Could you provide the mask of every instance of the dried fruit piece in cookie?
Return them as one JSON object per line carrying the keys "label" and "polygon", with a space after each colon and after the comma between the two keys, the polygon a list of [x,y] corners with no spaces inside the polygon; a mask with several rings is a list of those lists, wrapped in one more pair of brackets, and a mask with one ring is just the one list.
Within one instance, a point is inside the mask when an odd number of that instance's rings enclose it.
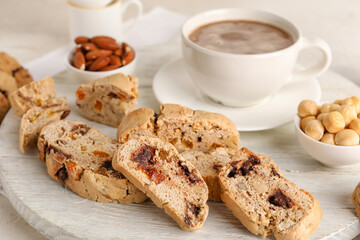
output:
{"label": "dried fruit piece in cookie", "polygon": [[297,188],[295,184],[286,179],[277,172],[275,164],[270,164],[262,160],[261,157],[245,148],[242,148],[242,153],[232,159],[233,161],[227,164],[219,173],[219,179],[221,187],[221,198],[225,204],[249,231],[257,235],[259,234],[263,237],[274,234],[276,239],[307,239],[316,229],[321,219],[322,214],[320,206],[317,200],[305,190]]}
{"label": "dried fruit piece in cookie", "polygon": [[113,165],[114,169],[119,171],[150,198],[160,208],[164,208],[165,212],[176,221],[183,230],[192,231],[199,229],[204,223],[208,214],[208,206],[206,203],[208,195],[208,189],[203,179],[200,174],[190,162],[182,158],[171,144],[164,142],[157,138],[143,137],[137,139],[133,139],[120,146],[113,160]]}

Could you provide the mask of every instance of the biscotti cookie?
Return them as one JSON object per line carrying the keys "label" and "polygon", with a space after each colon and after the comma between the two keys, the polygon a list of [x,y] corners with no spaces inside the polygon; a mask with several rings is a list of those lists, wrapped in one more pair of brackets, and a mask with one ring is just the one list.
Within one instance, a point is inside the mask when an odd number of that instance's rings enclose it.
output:
{"label": "biscotti cookie", "polygon": [[307,239],[317,228],[322,216],[321,208],[319,203],[314,197],[304,190],[297,188],[296,185],[283,177],[270,165],[261,160],[259,156],[244,148],[242,148],[243,154],[237,159],[227,164],[219,173],[219,179],[222,191],[221,198],[225,204],[249,231],[257,235],[260,234],[263,238],[273,233],[276,239]]}
{"label": "biscotti cookie", "polygon": [[157,138],[143,137],[136,139],[132,139],[120,146],[113,160],[113,167],[124,175],[137,187],[142,191],[160,208],[164,208],[165,212],[176,221],[183,230],[192,231],[196,230],[204,224],[208,214],[208,206],[206,203],[208,195],[208,190],[206,184],[199,173],[192,164],[184,159],[171,144],[164,142]]}
{"label": "biscotti cookie", "polygon": [[79,108],[82,115],[90,120],[117,127],[124,117],[130,112],[136,108],[138,93],[137,89],[138,85],[138,79],[135,77],[129,75],[129,76],[119,73],[93,81],[89,83],[81,85],[77,90],[76,93],[77,98],[76,103]]}
{"label": "biscotti cookie", "polygon": [[16,81],[12,76],[4,72],[0,71],[0,92],[4,94],[7,97],[13,92],[17,90],[17,86]]}
{"label": "biscotti cookie", "polygon": [[8,74],[16,79],[17,87],[18,88],[19,88],[33,81],[32,77],[31,76],[28,71],[19,64],[16,59],[10,56],[4,52],[0,52],[0,71],[2,71]]}
{"label": "biscotti cookie", "polygon": [[359,219],[360,217],[360,182],[356,187],[352,195],[352,201],[355,206],[356,206],[356,213]]}
{"label": "biscotti cookie", "polygon": [[9,101],[7,99],[5,95],[3,95],[0,91],[0,124],[8,111],[10,107]]}
{"label": "biscotti cookie", "polygon": [[19,144],[19,148],[20,152],[24,153],[27,146],[36,146],[37,140],[40,132],[43,127],[52,122],[58,121],[65,118],[70,114],[70,110],[68,106],[68,101],[64,98],[54,98],[49,100],[42,106],[35,106],[29,109],[22,117],[20,125]]}
{"label": "biscotti cookie", "polygon": [[[119,126],[117,134],[119,142],[124,142],[131,138],[135,138],[139,135],[137,132],[155,134],[155,136],[174,145],[180,153],[186,150],[198,150],[206,153],[218,147],[227,147],[237,149],[241,145],[239,134],[235,126],[228,118],[221,114],[208,112],[197,110],[192,110],[186,107],[174,104],[164,104],[160,106],[160,114],[153,116],[151,110],[138,110],[137,114],[127,116]],[[127,122],[137,122],[131,125]]]}
{"label": "biscotti cookie", "polygon": [[115,140],[90,127],[79,121],[72,121],[62,120],[57,122],[51,123],[43,128],[38,139],[39,158],[46,162],[48,173],[54,180],[64,184],[74,192],[80,196],[92,200],[102,202],[137,203],[145,201],[147,197],[124,177],[124,176],[112,168],[112,159],[116,150],[120,144]]}
{"label": "biscotti cookie", "polygon": [[29,109],[34,106],[41,106],[45,104],[47,100],[56,97],[56,93],[54,87],[54,81],[50,76],[39,81],[29,83],[18,89],[9,96],[9,100],[12,108],[14,112],[17,116],[21,116]]}
{"label": "biscotti cookie", "polygon": [[[208,199],[215,201],[221,201],[221,196],[220,198],[221,190],[218,175],[221,169],[228,163],[242,155],[244,151],[228,148],[217,148],[213,150],[206,154],[200,151],[186,151],[180,154],[186,159],[191,162],[200,173],[205,181],[208,187],[209,191],[209,195]],[[282,174],[280,170],[275,164],[273,160],[264,155],[259,155],[260,160],[265,162],[271,165],[278,174]]]}

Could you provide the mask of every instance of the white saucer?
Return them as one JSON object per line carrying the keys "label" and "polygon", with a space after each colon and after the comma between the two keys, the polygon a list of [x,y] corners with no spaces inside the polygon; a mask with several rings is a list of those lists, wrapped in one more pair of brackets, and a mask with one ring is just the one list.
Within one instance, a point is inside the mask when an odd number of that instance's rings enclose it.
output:
{"label": "white saucer", "polygon": [[160,69],[154,77],[153,86],[153,90],[156,97],[161,104],[166,103],[173,103],[183,105],[194,109],[222,113],[233,121],[239,131],[254,131],[270,129],[283,125],[292,121],[297,111],[297,107],[300,101],[304,99],[310,99],[319,102],[321,95],[321,89],[318,81],[314,79],[307,81],[289,84],[280,89],[280,91],[263,104],[247,108],[236,108],[224,106],[213,101],[201,93],[192,81],[187,73],[182,59],[178,59],[167,64]]}

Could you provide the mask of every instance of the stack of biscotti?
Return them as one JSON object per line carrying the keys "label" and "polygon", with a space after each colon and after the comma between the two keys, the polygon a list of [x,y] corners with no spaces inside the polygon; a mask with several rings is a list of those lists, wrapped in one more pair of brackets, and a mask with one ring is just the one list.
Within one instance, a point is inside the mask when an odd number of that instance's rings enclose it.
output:
{"label": "stack of biscotti", "polygon": [[76,103],[79,108],[82,115],[87,119],[98,122],[115,127],[117,127],[126,115],[133,110],[134,110],[137,104],[138,90],[137,91],[138,83],[138,78],[120,73],[98,79],[82,85],[77,89],[76,94],[77,99]]}
{"label": "stack of biscotti", "polygon": [[192,231],[196,230],[204,224],[208,214],[208,206],[206,203],[208,195],[208,189],[201,175],[191,163],[183,158],[177,151],[174,146],[157,138],[145,137],[140,137],[137,139],[132,139],[120,146],[113,160],[113,167],[120,172],[151,199],[159,208],[163,208],[168,215],[176,221],[183,230]]}
{"label": "stack of biscotti", "polygon": [[174,104],[164,104],[160,106],[160,113],[156,115],[152,109],[142,108],[136,110],[127,115],[118,127],[117,137],[119,142],[125,142],[132,138],[136,138],[140,136],[150,136],[157,137],[164,141],[168,142],[175,146],[180,153],[186,150],[198,150],[206,153],[218,147],[226,147],[238,149],[240,145],[240,140],[239,133],[233,123],[228,118],[221,114],[208,112],[199,110],[193,110],[186,107]]}
{"label": "stack of biscotti", "polygon": [[69,115],[70,111],[67,100],[64,98],[57,98],[54,86],[54,82],[52,78],[48,77],[36,82],[32,82],[23,86],[10,94],[9,99],[13,110],[16,115],[22,118],[20,126],[19,143],[19,148],[20,152],[24,153],[27,146],[36,145],[37,139],[42,127],[52,122],[63,119]]}
{"label": "stack of biscotti", "polygon": [[[180,154],[186,159],[191,162],[200,173],[204,179],[209,189],[209,195],[208,199],[215,201],[221,201],[221,196],[220,198],[221,190],[218,176],[220,171],[223,167],[234,159],[240,158],[238,157],[243,154],[243,149],[240,150],[228,148],[222,148],[220,147],[212,150],[208,153],[204,153],[200,151],[186,151]],[[281,170],[277,167],[272,159],[264,155],[259,155],[259,158],[273,167],[275,171],[281,174]]]}
{"label": "stack of biscotti", "polygon": [[276,239],[307,239],[317,228],[322,216],[321,208],[319,203],[314,197],[304,190],[296,187],[296,185],[285,178],[279,173],[275,164],[270,164],[264,161],[256,154],[244,148],[240,154],[220,170],[219,177],[221,188],[221,198],[225,204],[249,231],[257,235],[259,234],[263,237],[274,234]]}
{"label": "stack of biscotti", "polygon": [[8,98],[10,94],[20,87],[32,81],[32,78],[26,69],[22,68],[20,64],[15,59],[3,52],[0,52],[0,124],[10,108],[10,104]]}
{"label": "stack of biscotti", "polygon": [[359,183],[354,190],[353,194],[352,195],[352,201],[353,203],[356,207],[356,213],[359,219],[360,217],[360,183]]}
{"label": "stack of biscotti", "polygon": [[79,121],[72,121],[62,120],[50,124],[44,127],[41,132],[38,141],[39,158],[46,163],[48,174],[55,180],[64,184],[74,192],[80,196],[92,200],[102,202],[119,202],[121,203],[142,202],[148,198],[132,184],[121,174],[112,168],[112,160],[114,155],[120,144],[114,140],[95,129],[90,127]]}

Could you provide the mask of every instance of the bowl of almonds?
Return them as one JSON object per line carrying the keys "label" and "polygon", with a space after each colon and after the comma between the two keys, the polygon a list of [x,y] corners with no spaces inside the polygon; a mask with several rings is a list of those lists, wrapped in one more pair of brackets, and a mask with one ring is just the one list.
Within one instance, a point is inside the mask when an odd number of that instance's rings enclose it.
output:
{"label": "bowl of almonds", "polygon": [[298,106],[298,113],[294,120],[296,134],[300,144],[308,154],[328,167],[337,168],[360,163],[360,101],[359,97],[354,96],[344,99],[337,100],[332,103],[324,103],[318,106],[313,100],[303,100]]}
{"label": "bowl of almonds", "polygon": [[127,75],[133,74],[135,67],[137,58],[134,49],[128,44],[124,42],[120,43],[113,38],[106,36],[95,36],[91,38],[83,36],[80,36],[74,39],[76,47],[70,50],[66,57],[66,65],[68,70],[75,78],[81,82],[86,82],[117,73],[123,73]]}

